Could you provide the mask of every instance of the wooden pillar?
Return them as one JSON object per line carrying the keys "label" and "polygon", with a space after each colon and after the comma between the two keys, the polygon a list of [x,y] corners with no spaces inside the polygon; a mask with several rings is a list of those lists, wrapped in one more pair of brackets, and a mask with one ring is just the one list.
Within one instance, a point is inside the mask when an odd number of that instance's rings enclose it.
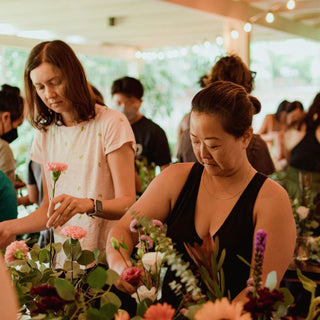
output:
{"label": "wooden pillar", "polygon": [[[243,22],[229,19],[225,22],[223,34],[224,47],[228,55],[229,54],[236,54],[241,57],[241,59],[245,62],[248,67],[250,66],[250,32],[245,32],[243,28],[244,24]],[[239,37],[232,36],[233,31],[237,33]]]}

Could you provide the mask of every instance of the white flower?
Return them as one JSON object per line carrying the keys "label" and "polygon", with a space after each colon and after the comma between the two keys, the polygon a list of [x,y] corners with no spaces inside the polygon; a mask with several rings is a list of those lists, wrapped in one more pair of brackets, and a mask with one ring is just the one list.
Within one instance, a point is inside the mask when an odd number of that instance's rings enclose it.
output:
{"label": "white flower", "polygon": [[164,254],[160,252],[147,252],[149,253],[145,253],[142,258],[142,263],[145,269],[153,274],[156,274],[160,272],[161,265],[163,260]]}
{"label": "white flower", "polygon": [[140,302],[147,298],[154,302],[157,297],[158,293],[155,287],[153,287],[149,290],[146,286],[143,285],[137,288],[137,293],[134,293],[130,296],[135,299],[138,304]]}
{"label": "white flower", "polygon": [[309,212],[309,208],[308,208],[304,206],[299,206],[296,211],[299,216],[300,219],[302,220],[306,218],[308,216]]}

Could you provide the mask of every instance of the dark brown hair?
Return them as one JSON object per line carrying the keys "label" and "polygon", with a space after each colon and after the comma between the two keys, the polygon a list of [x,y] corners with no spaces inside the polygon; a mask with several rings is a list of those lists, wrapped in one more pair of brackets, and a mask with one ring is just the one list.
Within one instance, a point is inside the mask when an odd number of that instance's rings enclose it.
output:
{"label": "dark brown hair", "polygon": [[73,106],[74,118],[77,122],[86,121],[95,117],[95,97],[87,80],[83,66],[72,49],[65,42],[58,40],[43,42],[35,46],[30,53],[25,66],[24,78],[26,98],[28,111],[27,115],[32,125],[37,128],[44,130],[53,123],[59,125],[63,125],[63,120],[60,114],[56,113],[47,107],[37,94],[36,90],[30,78],[30,72],[45,62],[50,64],[55,67],[59,68],[66,83],[65,93],[65,97],[70,100]]}
{"label": "dark brown hair", "polygon": [[217,81],[210,84],[195,95],[192,101],[192,107],[191,112],[196,112],[205,113],[211,115],[216,115],[220,117],[224,130],[237,138],[241,137],[251,125],[253,114],[260,113],[261,105],[258,99],[249,95],[243,87],[232,82],[228,81]]}
{"label": "dark brown hair", "polygon": [[0,112],[9,112],[11,121],[14,121],[19,119],[23,117],[23,99],[20,95],[20,90],[18,87],[7,85],[9,84],[5,84],[1,86],[0,97]]}
{"label": "dark brown hair", "polygon": [[230,81],[234,83],[238,84],[244,87],[249,94],[253,90],[253,86],[254,78],[252,75],[252,73],[239,56],[235,55],[230,55],[220,58],[212,68],[210,73],[209,78],[207,83],[209,84],[213,82],[222,80],[226,81]]}
{"label": "dark brown hair", "polygon": [[138,99],[141,99],[143,95],[144,91],[144,89],[142,83],[137,79],[130,77],[126,76],[118,79],[113,82],[111,90],[111,94],[113,95],[118,93],[123,94],[129,97],[134,97]]}

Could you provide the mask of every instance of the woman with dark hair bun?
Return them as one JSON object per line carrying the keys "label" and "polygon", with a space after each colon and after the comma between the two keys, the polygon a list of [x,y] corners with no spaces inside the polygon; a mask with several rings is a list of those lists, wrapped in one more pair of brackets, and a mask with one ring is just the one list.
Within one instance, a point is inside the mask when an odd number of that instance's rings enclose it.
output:
{"label": "woman with dark hair bun", "polygon": [[[252,136],[252,116],[261,108],[260,101],[249,95],[243,87],[228,81],[216,81],[197,93],[193,99],[190,120],[190,132],[193,149],[198,161],[194,163],[177,163],[170,166],[156,177],[142,196],[115,225],[109,235],[109,241],[107,245],[107,257],[109,266],[120,274],[126,267],[120,254],[112,248],[110,241],[112,237],[125,242],[131,253],[137,241],[136,236],[129,230],[133,212],[151,219],[157,219],[167,224],[167,235],[172,238],[178,249],[188,259],[184,246],[185,242],[190,244],[199,243],[208,235],[219,238],[219,249],[226,248],[226,258],[223,265],[226,289],[225,296],[229,290],[233,299],[245,301],[245,288],[250,275],[250,269],[236,255],[243,256],[248,262],[253,260],[253,240],[257,230],[262,229],[268,233],[268,241],[265,253],[262,278],[263,284],[269,272],[276,271],[279,284],[292,258],[295,244],[295,224],[289,199],[285,190],[277,183],[255,170],[248,160],[246,150]],[[173,275],[168,271],[163,288],[163,300],[175,306],[178,300],[168,286],[168,280]],[[121,280],[118,287],[123,291],[130,292],[130,285]],[[125,256],[130,264],[128,253],[123,251]]]}

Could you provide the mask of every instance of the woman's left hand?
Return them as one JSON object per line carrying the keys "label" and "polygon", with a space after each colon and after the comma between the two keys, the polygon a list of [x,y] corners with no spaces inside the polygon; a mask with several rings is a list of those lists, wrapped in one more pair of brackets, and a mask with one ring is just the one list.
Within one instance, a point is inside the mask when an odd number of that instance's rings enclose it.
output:
{"label": "woman's left hand", "polygon": [[91,199],[79,198],[64,194],[63,194],[56,197],[50,201],[48,212],[48,217],[47,228],[51,227],[55,228],[63,225],[73,217],[76,213],[82,213],[91,212],[93,208],[93,202]]}

